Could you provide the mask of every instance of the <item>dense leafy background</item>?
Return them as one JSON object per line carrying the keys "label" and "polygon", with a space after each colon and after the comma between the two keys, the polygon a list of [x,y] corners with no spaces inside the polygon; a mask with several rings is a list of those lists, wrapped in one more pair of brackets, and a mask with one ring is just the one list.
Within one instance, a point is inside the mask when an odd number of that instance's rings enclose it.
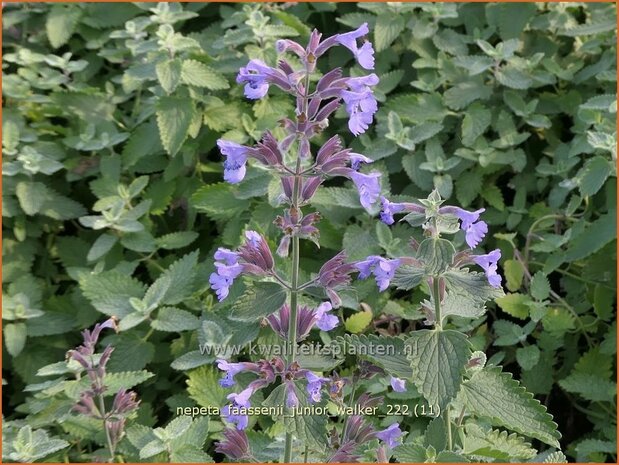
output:
{"label": "dense leafy background", "polygon": [[[110,364],[119,386],[136,386],[143,403],[122,451],[127,460],[206,460],[223,425],[216,419],[169,425],[169,439],[183,428],[188,441],[142,447],[153,437],[149,427],[168,425],[178,405],[222,406],[226,391],[217,385],[213,359],[197,353],[199,343],[216,343],[230,333],[234,344],[270,338],[269,332],[252,323],[229,319],[230,305],[215,305],[207,280],[216,246],[237,246],[246,226],[268,234],[275,248],[278,237],[272,221],[277,212],[278,184],[260,169],[250,168],[246,182],[236,187],[222,183],[221,159],[214,142],[221,136],[250,144],[294,107],[284,95],[247,102],[234,79],[238,68],[253,57],[275,64],[274,41],[284,36],[304,40],[312,26],[329,35],[368,22],[377,53],[378,97],[381,103],[374,131],[348,142],[384,173],[383,192],[400,200],[424,197],[435,187],[448,202],[472,209],[484,207],[491,230],[487,248],[501,247],[507,295],[497,300],[483,318],[455,326],[469,334],[475,347],[515,376],[552,412],[563,436],[561,444],[571,460],[600,461],[616,459],[616,284],[616,9],[614,4],[546,3],[513,4],[185,4],[31,4],[3,6],[3,372],[4,452],[15,459],[90,460],[102,438],[93,424],[68,413],[77,391],[57,364],[79,341],[79,331],[112,314],[124,317],[121,333],[103,339],[117,348]],[[343,246],[354,260],[376,252],[396,256],[415,232],[402,224],[388,230],[362,209],[352,186],[336,183],[319,192],[313,206],[322,212],[320,250],[307,243],[302,251],[302,272],[308,274]],[[426,297],[422,291],[377,294],[372,282],[359,282],[346,298],[342,315],[347,321],[338,333],[404,332],[424,326],[418,303]],[[251,441],[264,445],[280,430],[263,418]],[[427,419],[406,419],[409,440],[426,429]],[[325,62],[333,66],[351,66],[350,56],[335,49]],[[340,113],[324,135],[347,134],[345,115]],[[384,393],[386,381],[363,381],[366,392]],[[388,394],[388,402],[415,402],[419,395]],[[39,431],[35,439],[16,434],[26,424]],[[396,457],[403,461],[420,460],[404,446]],[[276,458],[280,450],[263,447],[261,461]],[[340,367],[344,375],[356,362],[347,359]]]}

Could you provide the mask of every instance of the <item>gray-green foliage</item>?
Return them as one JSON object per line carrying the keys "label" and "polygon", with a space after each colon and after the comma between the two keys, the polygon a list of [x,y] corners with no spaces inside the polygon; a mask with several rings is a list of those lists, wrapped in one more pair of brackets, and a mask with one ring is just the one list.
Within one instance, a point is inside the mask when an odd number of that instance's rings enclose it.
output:
{"label": "gray-green foliage", "polygon": [[[549,419],[518,382],[546,405],[566,438],[561,448],[570,459],[593,461],[616,460],[616,52],[616,5],[605,3],[437,3],[285,4],[123,3],[29,4],[3,6],[3,328],[5,377],[4,461],[93,461],[106,440],[97,425],[68,412],[82,386],[75,380],[76,367],[61,361],[82,330],[107,315],[118,315],[122,331],[103,340],[116,347],[109,371],[116,388],[134,386],[142,401],[138,416],[130,421],[120,452],[125,460],[206,462],[214,456],[214,441],[220,438],[221,420],[174,418],[176,406],[222,406],[226,395],[211,364],[215,357],[199,353],[201,345],[245,344],[266,339],[251,311],[252,297],[270,290],[234,284],[235,305],[215,304],[207,283],[214,248],[237,246],[246,227],[263,232],[275,246],[279,238],[272,223],[280,187],[253,166],[241,186],[221,184],[221,158],[214,144],[218,137],[250,144],[293,108],[288,100],[277,95],[249,103],[234,80],[238,68],[254,57],[275,65],[274,42],[280,38],[306,38],[314,25],[327,35],[368,22],[376,52],[378,113],[376,129],[353,142],[351,147],[375,160],[374,166],[384,174],[382,189],[394,202],[424,198],[434,188],[450,203],[471,209],[485,208],[493,244],[501,249],[507,295],[465,291],[483,280],[477,273],[446,271],[443,278],[451,285],[443,314],[450,327],[440,336],[416,331],[422,349],[441,347],[455,356],[440,374],[426,359],[410,363],[406,356],[365,359],[390,373],[412,380],[409,393],[392,393],[382,381],[360,380],[360,390],[387,395],[381,414],[391,405],[451,401],[488,422],[463,422],[461,449],[469,460],[500,461],[510,460],[563,461],[564,454],[548,450],[534,458],[535,451],[558,444]],[[322,214],[320,248],[302,249],[305,277],[342,247],[355,259],[374,254],[401,257],[412,232],[421,243],[422,231],[401,223],[388,230],[364,213],[350,184],[332,184],[319,191],[312,204]],[[427,297],[422,270],[406,266],[394,282],[401,289],[378,294],[370,281],[358,281],[343,296],[343,317],[350,318],[363,302],[374,320],[352,336],[340,327],[334,342],[362,346],[377,338],[399,347],[410,329],[423,329],[421,306]],[[426,417],[403,419],[409,438],[394,452],[398,461],[463,461],[434,440]],[[250,436],[253,450],[264,451],[264,460],[278,460],[265,445],[282,432],[269,421],[260,422],[261,432]],[[488,353],[488,366],[476,372],[462,366],[470,350]],[[438,257],[452,250],[422,248],[431,272],[442,272]],[[346,124],[341,109],[324,138],[337,133]],[[530,423],[509,415],[517,407],[530,407]],[[347,68],[349,58],[334,51],[326,61]],[[467,334],[468,342],[449,336],[451,328]],[[350,375],[352,359],[346,359],[339,368]],[[496,398],[492,404],[480,402],[475,395]],[[270,293],[273,309],[282,300]],[[454,379],[438,376],[453,371]]]}

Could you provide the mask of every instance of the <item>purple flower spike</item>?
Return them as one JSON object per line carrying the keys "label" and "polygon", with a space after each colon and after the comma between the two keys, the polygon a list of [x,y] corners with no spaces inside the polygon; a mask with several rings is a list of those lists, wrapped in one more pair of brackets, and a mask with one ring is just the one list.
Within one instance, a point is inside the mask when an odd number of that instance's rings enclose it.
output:
{"label": "purple flower spike", "polygon": [[483,255],[472,256],[474,262],[483,268],[487,277],[488,281],[493,287],[500,288],[502,280],[501,276],[497,272],[497,262],[501,257],[501,253],[499,249],[496,249],[491,252],[487,254]]}
{"label": "purple flower spike", "polygon": [[321,398],[321,394],[322,384],[328,382],[328,378],[320,377],[309,371],[306,374],[306,378],[308,382],[307,389],[311,402],[314,403],[320,402]]}
{"label": "purple flower spike", "polygon": [[390,384],[394,391],[397,392],[404,392],[406,391],[405,380],[395,377],[392,376],[390,380]]}
{"label": "purple flower spike", "polygon": [[360,203],[365,209],[369,209],[378,199],[380,194],[380,184],[379,179],[381,175],[379,172],[373,172],[366,174],[360,173],[352,170],[349,174],[359,193],[360,197]]}
{"label": "purple flower spike", "polygon": [[389,260],[379,256],[369,256],[364,260],[356,263],[355,266],[359,273],[359,279],[366,279],[372,274],[374,274],[380,292],[386,290],[397,269],[401,263],[401,259],[393,259]]}
{"label": "purple flower spike", "polygon": [[377,438],[381,440],[387,444],[391,448],[395,447],[399,444],[399,440],[403,434],[399,427],[399,423],[394,423],[384,430],[380,431],[375,434]]}
{"label": "purple flower spike", "polygon": [[352,52],[360,66],[366,69],[374,69],[374,51],[371,43],[366,40],[360,49],[357,45],[357,39],[361,38],[369,33],[368,24],[364,22],[357,30],[342,34],[339,34],[336,39],[339,44],[347,48]]}
{"label": "purple flower spike", "polygon": [[262,60],[253,59],[249,62],[246,67],[242,67],[237,77],[237,83],[246,83],[244,90],[245,96],[250,99],[259,99],[265,96],[269,89],[269,84],[268,79],[269,75],[277,71],[267,66]]}
{"label": "purple flower spike", "polygon": [[346,110],[350,117],[349,122],[349,129],[355,136],[365,132],[373,121],[373,116],[378,109],[377,102],[370,87],[378,84],[379,80],[375,74],[361,77],[349,78],[345,81],[350,90],[343,90],[339,92],[345,103]]}
{"label": "purple flower spike", "polygon": [[335,328],[339,323],[337,316],[328,314],[327,312],[332,311],[332,304],[328,302],[324,302],[316,308],[314,312],[314,316],[316,319],[316,326],[320,329],[324,331],[329,331]]}
{"label": "purple flower spike", "polygon": [[235,142],[219,139],[217,144],[222,154],[226,156],[226,160],[224,162],[224,180],[230,183],[238,183],[244,179],[246,172],[246,164],[250,149],[251,148],[235,143]]}
{"label": "purple flower spike", "polygon": [[248,388],[238,393],[228,394],[227,399],[232,401],[231,405],[223,406],[222,413],[228,422],[236,424],[236,428],[239,430],[243,430],[247,427],[249,418],[247,416],[234,411],[235,409],[246,408],[251,406],[249,399],[253,393],[253,388]]}

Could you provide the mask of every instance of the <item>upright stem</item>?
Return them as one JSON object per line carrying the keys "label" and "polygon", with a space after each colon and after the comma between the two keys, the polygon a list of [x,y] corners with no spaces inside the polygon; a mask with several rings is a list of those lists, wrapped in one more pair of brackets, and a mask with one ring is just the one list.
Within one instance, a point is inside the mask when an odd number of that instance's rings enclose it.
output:
{"label": "upright stem", "polygon": [[[441,308],[440,301],[441,303],[440,290],[440,276],[433,276],[433,293],[435,312],[436,329],[440,331],[442,330],[442,321]],[[450,406],[448,405],[444,413],[446,425],[448,448],[450,452],[453,448],[453,444],[451,424],[450,415]]]}
{"label": "upright stem", "polygon": [[451,451],[453,450],[453,446],[452,431],[451,426],[450,413],[451,407],[448,405],[446,409],[445,416],[447,431],[448,446],[448,450]]}
{"label": "upright stem", "polygon": [[[288,343],[287,352],[289,365],[295,361],[296,356],[297,334],[297,309],[299,286],[298,280],[299,276],[299,237],[295,235],[292,238],[292,271],[290,297],[290,314],[288,330]],[[293,192],[291,209],[299,210],[299,192],[301,159],[299,155],[297,159],[293,188]],[[291,463],[292,455],[292,443],[293,437],[291,432],[287,432],[285,438],[284,463]]]}
{"label": "upright stem", "polygon": [[440,330],[442,329],[442,320],[440,302],[440,279],[438,276],[434,276],[432,280],[433,282],[433,296],[434,300],[436,328]]}

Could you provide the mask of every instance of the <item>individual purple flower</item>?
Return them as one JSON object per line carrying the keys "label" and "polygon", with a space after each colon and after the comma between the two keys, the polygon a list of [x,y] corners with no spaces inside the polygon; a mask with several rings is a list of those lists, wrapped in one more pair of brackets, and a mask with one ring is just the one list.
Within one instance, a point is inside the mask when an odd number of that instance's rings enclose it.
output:
{"label": "individual purple flower", "polygon": [[497,262],[501,257],[501,253],[499,249],[496,249],[491,252],[487,254],[483,255],[472,256],[473,261],[484,269],[488,281],[493,287],[500,288],[502,280],[501,276],[497,272]]}
{"label": "individual purple flower", "polygon": [[340,90],[340,96],[344,101],[347,113],[349,114],[349,129],[355,136],[365,132],[373,121],[373,116],[378,109],[377,102],[370,87],[378,84],[379,78],[374,73],[367,76],[347,78],[346,83],[350,90]]}
{"label": "individual purple flower", "polygon": [[361,166],[361,164],[368,164],[373,162],[373,160],[361,154],[350,152],[349,155],[350,164],[352,169],[356,171],[358,171]]}
{"label": "individual purple flower", "polygon": [[375,433],[376,437],[384,442],[391,448],[393,448],[397,446],[401,437],[403,433],[400,429],[398,423],[394,423],[384,430]]}
{"label": "individual purple flower", "polygon": [[309,371],[307,371],[305,376],[308,382],[307,386],[307,390],[311,402],[314,403],[320,402],[321,398],[321,390],[323,384],[329,381],[329,378],[320,377]]}
{"label": "individual purple flower", "polygon": [[286,407],[291,408],[296,408],[299,404],[299,400],[296,394],[294,382],[290,380],[286,382]]}
{"label": "individual purple flower", "polygon": [[386,197],[381,197],[381,209],[380,218],[383,223],[390,225],[395,222],[393,215],[399,213],[405,212],[409,212],[424,213],[425,211],[423,206],[412,203],[402,203],[390,202]]}
{"label": "individual purple flower", "polygon": [[215,263],[216,271],[210,275],[209,280],[212,289],[215,290],[219,301],[224,300],[229,294],[229,289],[232,285],[234,280],[243,270],[243,266],[238,264],[239,254],[224,248],[219,248],[215,254],[215,259],[220,261]]}
{"label": "individual purple flower", "polygon": [[439,208],[439,214],[450,214],[455,216],[461,220],[461,230],[465,232],[465,239],[470,248],[473,249],[481,242],[488,231],[488,225],[483,221],[479,221],[480,214],[484,212],[484,208],[471,212],[458,207],[450,206]]}
{"label": "individual purple flower", "polygon": [[223,387],[227,388],[232,387],[235,383],[234,376],[243,371],[247,370],[247,364],[242,362],[238,363],[231,363],[223,359],[217,359],[217,365],[219,369],[226,372],[223,378],[219,380],[219,384]]}
{"label": "individual purple flower", "polygon": [[314,312],[314,316],[316,319],[316,326],[320,329],[324,331],[329,331],[335,328],[339,323],[338,317],[327,313],[333,308],[330,302],[323,302],[316,308]]}
{"label": "individual purple flower", "polygon": [[[290,315],[290,306],[286,303],[278,311],[267,316],[266,319],[272,330],[285,340],[288,340],[288,334]],[[306,306],[298,306],[297,315],[297,341],[301,341],[308,335],[316,320],[315,311]]]}
{"label": "individual purple flower", "polygon": [[378,256],[368,256],[365,260],[355,263],[355,267],[359,272],[359,279],[367,279],[372,274],[374,274],[380,292],[386,290],[394,276],[395,272],[401,263],[401,259],[388,259]]}
{"label": "individual purple flower", "polygon": [[245,83],[244,93],[247,98],[252,99],[259,99],[265,96],[269,89],[269,84],[275,84],[284,90],[290,90],[291,86],[287,75],[283,71],[270,67],[258,59],[252,59],[246,66],[241,68],[237,77],[237,83]]}
{"label": "individual purple flower", "polygon": [[120,415],[125,414],[137,409],[140,402],[137,398],[137,394],[135,392],[127,390],[123,388],[117,392],[114,399],[112,409],[112,413],[116,415]]}
{"label": "individual purple flower", "polygon": [[246,242],[239,249],[238,255],[243,261],[242,267],[244,272],[250,273],[258,275],[263,275],[268,273],[273,269],[274,261],[271,251],[264,237],[255,231],[245,231]]}
{"label": "individual purple flower", "polygon": [[352,52],[360,66],[366,69],[374,69],[374,51],[372,45],[369,41],[365,41],[361,47],[359,48],[357,44],[357,39],[361,38],[369,33],[368,23],[364,23],[357,29],[350,32],[337,35],[337,42],[347,48]]}
{"label": "individual purple flower", "polygon": [[247,159],[251,151],[251,147],[244,146],[231,141],[220,139],[218,139],[217,144],[222,154],[226,156],[226,160],[224,162],[224,180],[230,183],[238,183],[244,179],[246,172],[246,165]]}
{"label": "individual purple flower", "polygon": [[395,377],[392,376],[390,380],[390,384],[391,386],[395,392],[406,392],[405,380]]}
{"label": "individual purple flower", "polygon": [[354,265],[350,263],[346,263],[346,256],[345,252],[341,252],[323,264],[319,271],[318,280],[321,285],[325,289],[334,308],[341,306],[341,300],[335,289],[348,285],[351,281],[350,275],[355,269]]}
{"label": "individual purple flower", "polygon": [[379,179],[381,175],[379,172],[372,172],[368,174],[364,174],[353,170],[351,170],[349,174],[359,193],[361,205],[366,209],[368,209],[378,200],[380,193],[380,184]]}
{"label": "individual purple flower", "polygon": [[245,431],[239,430],[232,428],[226,428],[223,432],[224,440],[215,443],[216,447],[214,451],[224,454],[229,458],[234,460],[239,461],[250,456],[249,442]]}
{"label": "individual purple flower", "polygon": [[239,393],[231,393],[227,397],[232,403],[223,407],[221,411],[225,419],[229,422],[235,424],[238,430],[243,430],[247,427],[249,418],[248,416],[235,411],[237,409],[244,409],[248,408],[252,405],[249,400],[254,391],[252,388],[247,388]]}

